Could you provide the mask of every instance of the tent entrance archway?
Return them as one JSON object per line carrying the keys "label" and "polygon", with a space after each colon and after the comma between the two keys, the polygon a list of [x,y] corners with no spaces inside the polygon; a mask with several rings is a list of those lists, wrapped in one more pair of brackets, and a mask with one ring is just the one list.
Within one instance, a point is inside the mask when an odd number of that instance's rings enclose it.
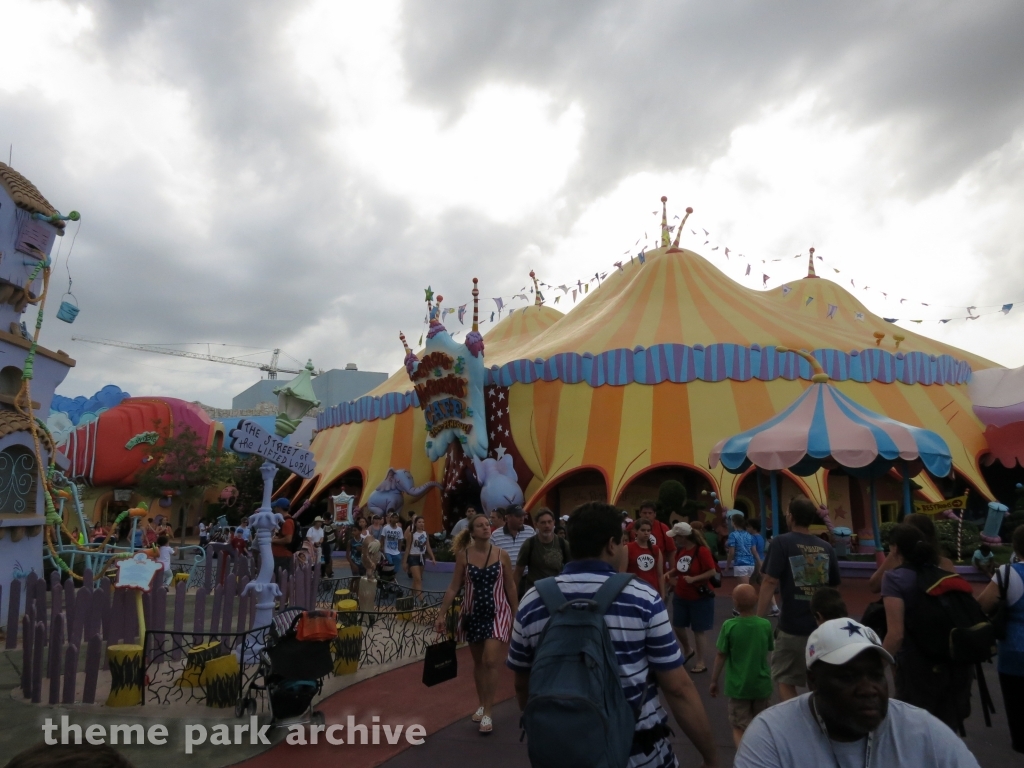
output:
{"label": "tent entrance archway", "polygon": [[698,519],[700,510],[710,508],[710,496],[702,495],[705,491],[709,494],[717,489],[712,480],[705,474],[695,468],[683,465],[663,465],[643,471],[630,480],[620,493],[615,505],[629,512],[630,517],[636,518],[640,505],[647,500],[658,501],[659,490],[663,483],[674,480],[682,484],[686,491],[686,505],[682,508],[680,518]]}
{"label": "tent entrance archway", "polygon": [[570,514],[575,508],[585,503],[596,501],[608,503],[608,490],[606,480],[602,472],[593,468],[582,468],[562,476],[546,489],[543,495],[531,505],[530,511],[533,512],[543,506],[548,507],[557,517]]}

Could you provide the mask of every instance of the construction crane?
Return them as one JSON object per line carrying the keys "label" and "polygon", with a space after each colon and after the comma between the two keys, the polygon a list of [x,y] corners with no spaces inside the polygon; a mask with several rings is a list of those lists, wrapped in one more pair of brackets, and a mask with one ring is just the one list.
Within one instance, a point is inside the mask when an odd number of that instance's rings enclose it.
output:
{"label": "construction crane", "polygon": [[[301,370],[278,367],[280,349],[272,349],[272,356],[269,364],[207,354],[170,349],[157,345],[137,344],[113,340],[78,337],[72,337],[72,341],[80,341],[95,344],[150,352],[247,367],[254,368],[267,372],[269,379],[276,379],[278,373],[299,374]],[[314,375],[323,372],[318,370]]]}

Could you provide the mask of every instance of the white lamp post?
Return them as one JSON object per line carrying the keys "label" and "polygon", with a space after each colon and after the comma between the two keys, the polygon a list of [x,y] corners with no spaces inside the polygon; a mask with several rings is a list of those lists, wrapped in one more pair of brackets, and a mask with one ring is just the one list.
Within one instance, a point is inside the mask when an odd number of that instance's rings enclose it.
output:
{"label": "white lamp post", "polygon": [[[250,525],[255,531],[255,538],[260,554],[260,568],[256,580],[248,584],[243,592],[243,597],[253,592],[258,596],[253,627],[257,628],[269,626],[272,621],[275,602],[281,595],[279,585],[273,582],[274,564],[271,542],[274,531],[282,525],[284,520],[281,514],[274,512],[271,506],[271,497],[274,477],[279,467],[269,459],[260,467],[264,485],[262,505],[250,519]],[[288,384],[273,390],[279,397],[279,411],[275,425],[276,434],[283,438],[293,433],[307,412],[321,404],[314,394],[311,383],[313,367],[309,360],[304,371]],[[251,663],[257,660],[262,643],[258,644],[246,652],[246,662]]]}

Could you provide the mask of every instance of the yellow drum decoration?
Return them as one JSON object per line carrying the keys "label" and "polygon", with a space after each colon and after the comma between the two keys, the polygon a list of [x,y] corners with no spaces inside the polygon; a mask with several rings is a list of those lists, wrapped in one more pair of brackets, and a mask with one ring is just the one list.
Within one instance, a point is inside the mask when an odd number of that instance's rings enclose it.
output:
{"label": "yellow drum decoration", "polygon": [[188,582],[189,578],[189,573],[175,573],[172,578],[171,588],[173,589],[178,583],[183,582]]}
{"label": "yellow drum decoration", "polygon": [[208,707],[224,708],[234,706],[239,695],[239,676],[241,672],[237,657],[230,653],[209,661],[204,665],[199,681],[205,692],[206,703]]}
{"label": "yellow drum decoration", "polygon": [[142,646],[133,644],[109,645],[107,651],[111,680],[110,692],[106,704],[111,707],[137,706],[142,703],[144,667]]}
{"label": "yellow drum decoration", "polygon": [[397,618],[401,620],[408,621],[412,618],[412,612],[415,607],[415,596],[405,596],[396,598],[395,607]]}
{"label": "yellow drum decoration", "polygon": [[357,670],[361,653],[362,631],[359,621],[358,604],[356,600],[348,599],[338,600],[336,608],[339,622],[338,636],[332,645],[335,655],[334,674],[339,675],[354,674]]}
{"label": "yellow drum decoration", "polygon": [[221,655],[220,641],[212,641],[194,646],[187,651],[187,660],[185,669],[176,684],[180,687],[197,687],[201,685],[201,677],[207,663],[215,659]]}
{"label": "yellow drum decoration", "polygon": [[343,601],[351,600],[351,591],[348,589],[337,589],[334,594],[334,603],[336,611],[341,610],[340,606]]}

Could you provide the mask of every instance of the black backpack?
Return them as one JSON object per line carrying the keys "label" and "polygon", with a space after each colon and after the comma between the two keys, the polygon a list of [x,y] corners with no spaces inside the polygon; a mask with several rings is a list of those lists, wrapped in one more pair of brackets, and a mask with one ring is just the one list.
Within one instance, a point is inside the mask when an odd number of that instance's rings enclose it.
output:
{"label": "black backpack", "polygon": [[932,663],[962,665],[976,664],[992,659],[995,642],[995,629],[974,597],[970,585],[959,575],[941,570],[933,565],[918,570],[917,581],[919,596],[911,616],[907,616],[906,627],[907,633],[924,657]]}
{"label": "black backpack", "polygon": [[301,527],[298,521],[292,518],[293,524],[293,534],[288,547],[291,552],[297,552],[302,548],[303,540],[301,533]]}

